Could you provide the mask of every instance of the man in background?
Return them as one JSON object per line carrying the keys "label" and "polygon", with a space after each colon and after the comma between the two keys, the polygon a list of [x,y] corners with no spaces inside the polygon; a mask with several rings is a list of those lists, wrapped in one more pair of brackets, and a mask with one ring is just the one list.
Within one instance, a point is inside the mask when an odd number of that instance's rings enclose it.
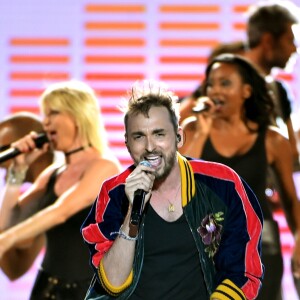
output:
{"label": "man in background", "polygon": [[270,88],[275,106],[274,124],[281,128],[284,123],[286,126],[286,132],[292,147],[294,162],[295,166],[299,166],[299,152],[298,154],[296,139],[291,118],[292,107],[288,92],[282,82],[275,79],[272,75],[272,68],[277,68],[284,69],[292,56],[297,50],[295,39],[294,28],[298,24],[297,11],[299,14],[299,8],[287,1],[282,2],[262,2],[256,5],[250,7],[247,23],[247,38],[248,48],[244,55],[248,60],[254,64],[265,78]]}
{"label": "man in background", "polygon": [[[37,237],[34,241],[29,241],[8,251],[0,261],[0,268],[10,280],[16,280],[27,272],[41,250],[43,243],[43,235]],[[11,143],[21,138],[32,131],[42,132],[43,128],[42,124],[37,115],[27,112],[20,112],[11,115],[4,119],[0,124],[0,153],[9,148]],[[30,165],[25,177],[24,191],[28,185],[28,184],[33,183],[40,173],[49,165],[53,162],[54,156],[53,152],[50,150],[39,157]],[[7,171],[11,163],[11,159],[1,162],[0,167]],[[0,231],[4,230],[1,225]]]}
{"label": "man in background", "polygon": [[[294,166],[294,171],[299,170],[299,153],[297,147],[296,137],[291,118],[292,108],[292,101],[286,88],[282,82],[274,78],[272,72],[273,68],[285,69],[291,57],[296,54],[297,49],[294,30],[299,21],[297,15],[299,15],[299,8],[289,1],[280,2],[272,1],[268,2],[261,2],[250,7],[247,22],[247,49],[244,54],[245,58],[254,64],[260,73],[264,76],[274,103],[274,125],[279,127],[280,131],[289,139],[292,151]],[[268,184],[268,190],[273,192],[268,195],[273,207],[282,206],[279,204],[285,201],[279,201],[278,196],[278,186],[276,176],[269,167]],[[262,241],[263,245],[269,242],[263,238],[271,235],[273,229],[265,226]],[[299,296],[300,287],[299,279],[293,279]],[[271,287],[272,283],[265,280],[263,284]],[[271,271],[279,274],[279,270],[273,270]],[[275,251],[273,247],[269,247],[270,251]],[[282,299],[281,295],[278,295],[277,300]]]}

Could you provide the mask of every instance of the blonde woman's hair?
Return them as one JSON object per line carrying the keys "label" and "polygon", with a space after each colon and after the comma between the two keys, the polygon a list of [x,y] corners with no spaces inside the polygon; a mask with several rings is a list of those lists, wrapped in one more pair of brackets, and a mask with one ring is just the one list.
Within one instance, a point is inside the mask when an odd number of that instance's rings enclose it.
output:
{"label": "blonde woman's hair", "polygon": [[97,98],[93,89],[83,82],[77,81],[69,81],[65,82],[62,82],[51,85],[45,90],[40,99],[40,106],[41,110],[45,115],[46,106],[53,110],[56,110],[67,113],[73,117],[78,127],[80,137],[90,145],[96,148],[102,155],[106,152],[108,147],[107,142],[107,137],[103,121],[99,104]]}

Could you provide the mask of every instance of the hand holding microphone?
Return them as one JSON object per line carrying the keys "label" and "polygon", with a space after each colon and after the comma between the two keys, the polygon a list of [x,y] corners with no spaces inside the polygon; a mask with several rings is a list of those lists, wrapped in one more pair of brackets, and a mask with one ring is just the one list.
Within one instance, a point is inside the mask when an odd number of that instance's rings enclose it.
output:
{"label": "hand holding microphone", "polygon": [[210,105],[206,104],[208,103],[203,101],[199,102],[197,100],[197,103],[192,109],[193,112],[196,113],[201,113],[209,110],[210,109]]}
{"label": "hand holding microphone", "polygon": [[[143,210],[145,202],[145,197],[148,191],[146,191],[142,189],[137,189],[134,193],[133,203],[132,206],[132,210],[131,214],[130,221],[131,224],[136,226],[139,225]],[[140,164],[141,165],[148,167],[151,167],[151,164],[147,161],[141,161]]]}
{"label": "hand holding microphone", "polygon": [[24,137],[16,142],[12,143],[12,147],[0,153],[0,163],[16,157],[17,156],[23,153],[27,153],[30,152],[36,148],[37,148],[41,149],[45,143],[49,142],[45,133],[40,133],[38,134],[34,132],[33,132],[28,135]]}
{"label": "hand holding microphone", "polygon": [[192,109],[193,114],[186,118],[181,122],[181,126],[183,130],[187,133],[188,131],[193,132],[192,138],[199,139],[197,138],[205,139],[209,133],[211,128],[215,110],[219,105],[222,105],[221,101],[217,99],[212,99],[206,96],[203,96],[196,99],[194,106]]}
{"label": "hand holding microphone", "polygon": [[221,103],[221,101],[217,99],[214,98],[212,99],[208,97],[200,97],[196,100],[196,104],[192,109],[192,111],[195,113],[202,113],[208,111],[209,111],[217,105],[220,105]]}
{"label": "hand holding microphone", "polygon": [[[136,169],[136,172],[132,173],[128,178],[126,183],[127,195],[133,193],[132,202],[132,208],[130,218],[130,225],[131,229],[130,234],[132,236],[136,236],[141,219],[145,203],[150,197],[150,195],[147,195],[152,188],[155,177],[148,168],[147,172],[143,167],[151,168],[151,164],[147,161],[141,161]],[[143,185],[143,188],[136,189],[136,185]]]}

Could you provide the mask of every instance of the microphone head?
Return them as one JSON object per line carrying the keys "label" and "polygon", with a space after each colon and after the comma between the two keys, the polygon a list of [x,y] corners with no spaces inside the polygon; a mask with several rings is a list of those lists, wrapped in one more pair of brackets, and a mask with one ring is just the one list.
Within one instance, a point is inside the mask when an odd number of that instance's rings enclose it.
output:
{"label": "microphone head", "polygon": [[42,146],[46,143],[50,141],[48,139],[46,133],[39,133],[37,137],[34,141],[37,148],[42,148]]}
{"label": "microphone head", "polygon": [[151,169],[152,165],[147,161],[146,160],[142,161],[138,164],[140,165],[147,166],[145,167],[150,167]]}
{"label": "microphone head", "polygon": [[203,102],[198,103],[194,108],[193,106],[192,111],[196,113],[200,113],[208,110],[209,108],[209,106],[205,103]]}

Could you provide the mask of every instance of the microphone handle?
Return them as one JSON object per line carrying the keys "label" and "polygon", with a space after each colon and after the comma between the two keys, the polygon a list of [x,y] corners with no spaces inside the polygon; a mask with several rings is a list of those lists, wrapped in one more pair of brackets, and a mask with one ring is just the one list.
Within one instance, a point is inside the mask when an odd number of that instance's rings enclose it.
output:
{"label": "microphone handle", "polygon": [[47,137],[46,133],[42,132],[41,134],[40,132],[34,140],[34,142],[37,148],[42,148],[42,147],[44,144],[49,142],[48,138]]}
{"label": "microphone handle", "polygon": [[138,226],[140,222],[144,205],[145,197],[146,193],[144,190],[140,189],[139,188],[136,192],[135,190],[134,196],[131,214],[130,221],[131,224],[135,226]]}
{"label": "microphone handle", "polygon": [[[130,219],[130,224],[134,226],[133,227],[137,228],[141,220],[145,199],[146,194],[147,194],[144,190],[140,189],[139,189],[134,192],[134,194],[132,208]],[[146,160],[140,162],[139,165],[142,165],[147,167],[151,167],[151,164],[147,161]]]}
{"label": "microphone handle", "polygon": [[19,149],[15,148],[10,148],[0,153],[0,163],[4,162],[15,157],[21,153]]}
{"label": "microphone handle", "polygon": [[[19,149],[15,148],[10,148],[0,153],[0,163],[4,162],[17,156],[22,153],[21,152]],[[44,133],[40,133],[34,141],[37,148],[41,148],[48,140],[47,135]]]}

